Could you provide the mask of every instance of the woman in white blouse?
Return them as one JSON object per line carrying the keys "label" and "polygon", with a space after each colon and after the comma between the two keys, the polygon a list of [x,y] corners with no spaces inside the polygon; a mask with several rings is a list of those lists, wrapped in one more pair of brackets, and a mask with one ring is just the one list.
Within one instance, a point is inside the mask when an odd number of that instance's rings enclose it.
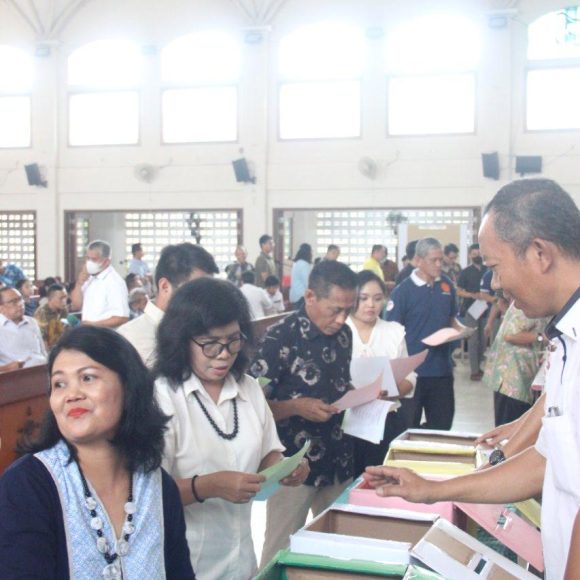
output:
{"label": "woman in white blouse", "polygon": [[[358,274],[359,288],[355,309],[347,320],[353,334],[353,359],[364,357],[386,357],[393,359],[408,356],[404,328],[400,323],[383,321],[380,316],[385,304],[386,290],[384,282],[372,271],[364,270]],[[355,437],[355,475],[361,474],[368,465],[382,465],[390,443],[397,436],[411,426],[406,415],[401,408],[389,413],[385,425],[383,439],[379,445]],[[416,379],[415,372],[410,374],[397,385],[401,396],[408,399],[413,396]]]}
{"label": "woman in white blouse", "polygon": [[[244,373],[248,359],[246,352],[252,333],[248,304],[239,289],[226,281],[202,278],[185,284],[173,297],[158,330],[156,381],[157,398],[164,413],[171,416],[165,436],[164,466],[177,482],[184,507],[189,549],[198,580],[247,579],[256,572],[256,562],[251,534],[251,502],[264,479],[258,472],[280,461],[284,450],[278,438],[274,420],[261,388],[255,380]],[[310,472],[306,460],[281,484],[299,486]]]}

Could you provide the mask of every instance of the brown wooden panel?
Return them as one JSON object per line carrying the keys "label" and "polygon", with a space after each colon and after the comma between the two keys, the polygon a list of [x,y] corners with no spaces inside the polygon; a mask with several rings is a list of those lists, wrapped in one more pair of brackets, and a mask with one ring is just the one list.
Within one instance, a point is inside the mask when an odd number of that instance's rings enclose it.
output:
{"label": "brown wooden panel", "polygon": [[48,381],[46,364],[34,367],[0,374],[0,475],[7,466],[17,458],[15,450],[18,440],[24,435],[36,435],[43,415],[48,408]]}

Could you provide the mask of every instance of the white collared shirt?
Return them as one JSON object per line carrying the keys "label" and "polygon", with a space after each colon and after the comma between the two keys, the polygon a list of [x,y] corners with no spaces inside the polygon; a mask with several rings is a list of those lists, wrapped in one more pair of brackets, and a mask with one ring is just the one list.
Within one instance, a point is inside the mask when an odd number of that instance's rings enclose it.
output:
{"label": "white collared shirt", "polygon": [[[261,389],[256,380],[245,374],[238,383],[230,373],[226,379],[217,404],[212,400],[196,376],[191,377],[174,391],[163,377],[158,378],[155,383],[157,399],[164,413],[171,416],[166,433],[163,467],[176,479],[225,471],[257,473],[262,459],[272,451],[283,451],[272,414]],[[220,499],[214,498],[184,507],[191,561],[197,577],[201,580],[225,579],[232,580],[244,580],[253,576],[257,569],[251,533],[251,504],[236,504]],[[232,440],[225,440],[216,433],[192,393],[197,392],[203,404],[219,428],[226,433],[232,433],[234,426],[232,399],[236,398],[239,418],[239,434]]]}
{"label": "white collared shirt", "polygon": [[155,362],[156,336],[157,329],[165,313],[160,309],[150,300],[144,310],[143,315],[121,326],[116,330],[129,341],[137,350],[146,366],[152,368]]}
{"label": "white collared shirt", "polygon": [[265,317],[267,309],[272,307],[272,302],[267,292],[262,288],[260,288],[253,284],[244,283],[240,289],[249,304],[251,317],[253,320]]}
{"label": "white collared shirt", "polygon": [[574,304],[570,306],[556,325],[562,335],[550,341],[558,347],[549,356],[545,389],[546,395],[545,414],[542,420],[542,426],[535,449],[547,459],[542,496],[542,534],[547,580],[563,579],[569,550],[574,522],[580,506],[580,293]]}
{"label": "white collared shirt", "polygon": [[2,314],[0,314],[0,364],[4,365],[14,361],[24,361],[24,367],[30,367],[45,364],[47,360],[47,355],[44,343],[38,323],[31,317],[24,315],[22,320],[18,323],[13,322]]}
{"label": "white collared shirt", "polygon": [[83,321],[98,321],[105,320],[113,316],[125,317],[129,318],[128,291],[125,282],[111,265],[96,276],[91,276],[84,284],[82,288],[83,297],[82,312],[82,317]]}
{"label": "white collared shirt", "polygon": [[[405,329],[399,322],[388,322],[378,318],[367,343],[363,343],[360,337],[358,330],[350,316],[345,323],[352,329],[353,341],[353,345],[352,358],[375,357],[386,357],[390,359],[404,358],[409,356],[405,339]],[[412,384],[413,388],[411,392],[403,398],[413,398],[416,384],[416,373],[412,372],[405,378]]]}

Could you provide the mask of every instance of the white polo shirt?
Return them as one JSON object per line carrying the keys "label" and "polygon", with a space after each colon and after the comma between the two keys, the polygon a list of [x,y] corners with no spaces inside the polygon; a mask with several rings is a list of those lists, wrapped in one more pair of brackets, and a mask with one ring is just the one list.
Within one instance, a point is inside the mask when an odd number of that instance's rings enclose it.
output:
{"label": "white polo shirt", "polygon": [[129,317],[128,292],[125,282],[121,276],[116,272],[111,265],[96,276],[90,276],[88,280],[83,284],[82,289],[83,296],[82,315],[83,321],[98,321],[105,320],[113,316]]}
{"label": "white polo shirt", "polygon": [[135,319],[120,326],[117,330],[124,337],[136,348],[147,367],[152,368],[155,361],[156,339],[157,329],[164,315],[164,311],[160,309],[150,300],[146,306],[142,315]]}
{"label": "white polo shirt", "polygon": [[272,307],[272,302],[268,293],[264,289],[252,284],[243,284],[240,289],[244,295],[249,304],[251,316],[253,320],[265,317],[268,309]]}
{"label": "white polo shirt", "polygon": [[0,314],[0,365],[4,365],[14,361],[24,361],[24,367],[29,367],[47,363],[47,355],[44,343],[38,323],[31,317],[24,315],[23,320],[18,323],[13,322],[2,314]]}
{"label": "white polo shirt", "polygon": [[558,580],[564,577],[574,523],[580,506],[580,288],[545,331],[557,349],[550,353],[545,385],[546,401],[542,427],[535,448],[547,459],[542,496],[542,536],[547,580]]}
{"label": "white polo shirt", "polygon": [[[163,467],[176,479],[225,471],[256,473],[263,458],[272,451],[284,451],[277,434],[274,420],[261,388],[253,377],[245,375],[237,382],[230,373],[226,379],[217,404],[211,398],[195,375],[174,391],[164,378],[158,378],[155,384],[157,398],[163,412],[171,416],[165,436]],[[184,507],[187,539],[193,568],[199,580],[227,579],[232,580],[246,580],[256,573],[256,563],[251,532],[251,503],[237,504],[216,498]],[[192,392],[199,392],[200,399],[219,428],[226,433],[231,433],[234,427],[233,398],[237,401],[239,425],[238,435],[232,440],[222,439],[210,424]]]}

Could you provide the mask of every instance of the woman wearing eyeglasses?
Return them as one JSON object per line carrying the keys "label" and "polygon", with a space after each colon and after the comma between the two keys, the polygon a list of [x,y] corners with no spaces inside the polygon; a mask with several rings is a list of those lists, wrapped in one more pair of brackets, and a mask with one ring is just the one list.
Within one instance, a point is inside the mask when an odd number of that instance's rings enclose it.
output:
{"label": "woman wearing eyeglasses", "polygon": [[[284,448],[278,439],[275,423],[260,386],[255,380],[244,373],[248,360],[246,352],[252,337],[249,308],[240,290],[228,282],[209,278],[201,278],[185,284],[173,297],[158,330],[156,381],[156,392],[162,410],[171,417],[165,437],[164,467],[177,481],[185,511],[188,542],[197,577],[201,579],[248,579],[257,570],[251,534],[251,502],[264,479],[256,473],[281,460]],[[306,462],[281,483],[288,485],[300,485],[308,475],[308,466]]]}

